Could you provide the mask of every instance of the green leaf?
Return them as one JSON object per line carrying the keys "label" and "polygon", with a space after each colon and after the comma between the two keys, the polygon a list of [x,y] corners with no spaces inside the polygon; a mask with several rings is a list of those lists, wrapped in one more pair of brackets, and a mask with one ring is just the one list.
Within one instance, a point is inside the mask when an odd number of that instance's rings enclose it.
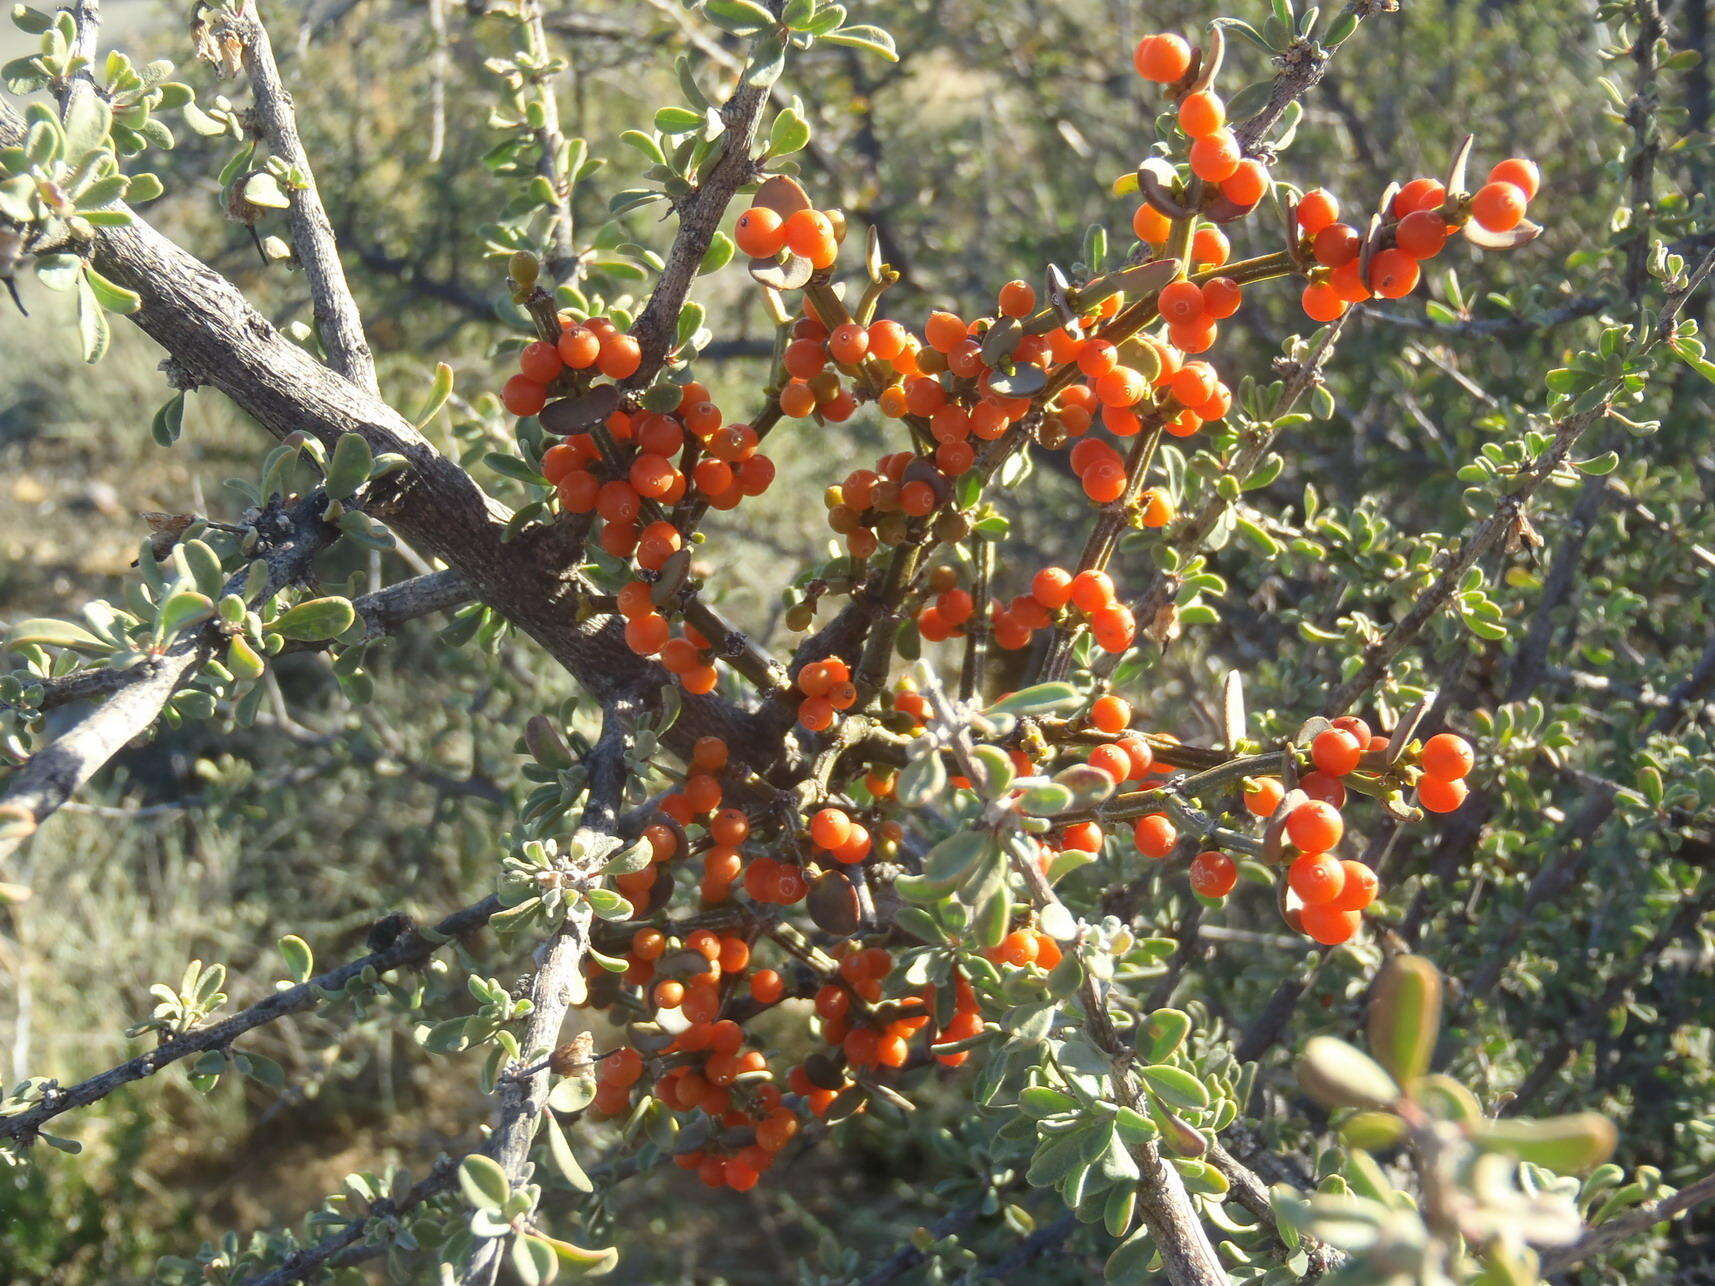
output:
{"label": "green leaf", "polygon": [[1079,704],[1085,699],[1073,683],[1057,681],[1035,685],[1013,693],[988,708],[986,714],[1034,715],[1054,713]]}
{"label": "green leaf", "polygon": [[618,1250],[610,1247],[598,1250],[588,1249],[542,1234],[531,1234],[550,1246],[561,1265],[583,1276],[601,1276],[612,1271],[619,1261]]}
{"label": "green leaf", "polygon": [[621,921],[630,919],[634,914],[634,908],[628,900],[614,891],[598,887],[587,890],[585,895],[596,915],[603,919],[611,921]]}
{"label": "green leaf", "polygon": [[112,110],[106,101],[98,94],[86,91],[72,94],[65,120],[67,156],[75,160],[93,149],[107,146],[112,120]]}
{"label": "green leaf", "polygon": [[787,107],[777,114],[772,124],[769,139],[769,150],[777,156],[789,155],[803,149],[810,142],[811,132],[808,122],[795,107]]}
{"label": "green leaf", "polygon": [[1191,1109],[1203,1109],[1209,1105],[1209,1094],[1199,1079],[1184,1069],[1167,1064],[1141,1066],[1138,1071],[1149,1090],[1170,1106]]}
{"label": "green leaf", "polygon": [[88,274],[79,276],[77,295],[78,304],[77,315],[83,360],[90,364],[97,363],[106,352],[110,341],[110,330],[105,311],[88,279]]}
{"label": "green leaf", "polygon": [[131,204],[143,204],[158,198],[165,191],[161,181],[154,173],[143,173],[130,177],[125,194],[126,201]]}
{"label": "green leaf", "polygon": [[755,0],[704,0],[703,8],[707,17],[717,25],[736,34],[744,34],[775,25],[774,15],[767,7]]}
{"label": "green leaf", "polygon": [[702,112],[676,106],[664,106],[657,111],[654,118],[654,126],[661,134],[672,135],[687,134],[700,129],[704,123],[705,118]]}
{"label": "green leaf", "polygon": [[525,1286],[545,1286],[557,1276],[559,1265],[558,1259],[551,1247],[543,1240],[533,1234],[521,1234],[513,1240],[510,1250],[510,1256],[515,1274]]}
{"label": "green leaf", "polygon": [[176,443],[182,431],[186,396],[185,391],[179,391],[155,413],[151,423],[151,434],[156,443],[164,447],[170,447]]}
{"label": "green leaf", "polygon": [[1368,1014],[1368,1034],[1371,1053],[1399,1084],[1408,1087],[1428,1070],[1439,1031],[1442,1005],[1442,982],[1440,974],[1426,958],[1400,954],[1389,961],[1374,986]]}
{"label": "green leaf", "polygon": [[271,631],[293,641],[318,642],[336,638],[350,629],[357,619],[356,611],[349,600],[334,595],[301,602],[280,615],[267,627]]}
{"label": "green leaf", "polygon": [[1506,1154],[1561,1173],[1572,1173],[1589,1169],[1606,1161],[1616,1145],[1617,1133],[1611,1121],[1595,1113],[1587,1112],[1538,1120],[1508,1119],[1484,1122],[1476,1131],[1476,1143],[1485,1149]]}
{"label": "green leaf", "polygon": [[358,433],[346,432],[337,440],[326,470],[324,488],[329,497],[336,500],[345,500],[355,495],[368,480],[373,463],[373,454],[366,440]]}
{"label": "green leaf", "polygon": [[46,618],[31,618],[17,622],[8,629],[6,635],[6,646],[13,648],[29,646],[55,647],[90,653],[105,653],[113,650],[113,646],[88,630],[74,623]]}
{"label": "green leaf", "polygon": [[498,1213],[511,1195],[510,1184],[501,1166],[491,1158],[480,1154],[471,1154],[460,1163],[459,1182],[461,1190],[468,1201],[478,1209]]}
{"label": "green leaf", "polygon": [[297,982],[305,982],[313,973],[313,951],[303,939],[295,935],[286,935],[279,940],[278,945],[287,967],[289,975]]}
{"label": "green leaf", "polygon": [[1173,1054],[1181,1046],[1193,1025],[1190,1016],[1181,1010],[1168,1008],[1154,1011],[1139,1027],[1137,1045],[1140,1055],[1153,1063],[1159,1063]]}
{"label": "green leaf", "polygon": [[443,362],[438,364],[424,401],[413,419],[413,426],[421,430],[438,414],[452,393],[454,386],[454,373],[451,366]]}
{"label": "green leaf", "polygon": [[1383,1067],[1361,1051],[1333,1036],[1316,1036],[1306,1042],[1297,1067],[1298,1080],[1302,1088],[1322,1105],[1331,1108],[1348,1107],[1383,1109],[1391,1107],[1401,1094],[1398,1085]]}
{"label": "green leaf", "polygon": [[214,603],[208,596],[193,590],[184,590],[170,596],[164,604],[157,619],[157,629],[161,637],[170,638],[188,627],[210,619],[214,614]]}
{"label": "green leaf", "polygon": [[569,1143],[555,1116],[551,1112],[546,1114],[546,1125],[551,1155],[562,1174],[575,1190],[588,1193],[594,1190],[593,1184],[573,1154]]}
{"label": "green leaf", "polygon": [[280,186],[274,175],[266,171],[259,171],[245,180],[242,196],[250,204],[266,208],[286,209],[290,207],[290,200]]}
{"label": "green leaf", "polygon": [[867,25],[853,25],[828,34],[821,38],[827,42],[859,48],[876,54],[891,62],[898,62],[898,56],[894,40],[890,34],[878,27]]}

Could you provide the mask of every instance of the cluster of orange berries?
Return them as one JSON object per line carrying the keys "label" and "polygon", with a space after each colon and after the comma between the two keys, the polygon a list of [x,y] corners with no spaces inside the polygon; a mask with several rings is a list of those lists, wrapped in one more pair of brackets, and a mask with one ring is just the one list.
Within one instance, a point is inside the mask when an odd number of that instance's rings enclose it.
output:
{"label": "cluster of orange berries", "polygon": [[824,212],[811,208],[799,209],[786,216],[767,206],[758,205],[750,208],[740,215],[735,225],[734,240],[738,248],[753,259],[774,259],[785,250],[806,260],[818,271],[831,267],[837,259],[844,219],[835,211]]}
{"label": "cluster of orange berries", "polygon": [[1395,194],[1388,208],[1390,222],[1382,228],[1380,245],[1370,257],[1366,275],[1362,260],[1364,238],[1356,227],[1339,219],[1338,200],[1321,188],[1306,193],[1297,206],[1296,217],[1307,253],[1319,267],[1301,295],[1302,308],[1311,319],[1324,323],[1339,318],[1349,306],[1375,297],[1399,299],[1412,292],[1420,280],[1421,265],[1439,255],[1450,236],[1468,216],[1490,232],[1506,232],[1518,226],[1541,181],[1536,165],[1528,160],[1512,157],[1493,166],[1488,182],[1466,201],[1453,200],[1441,182],[1425,176],[1412,179]]}
{"label": "cluster of orange berries", "polygon": [[[888,998],[893,958],[885,949],[848,940],[834,948],[833,965],[813,991],[757,964],[751,936],[698,927],[678,939],[648,925],[635,930],[624,950],[625,970],[616,977],[586,961],[593,1005],[617,1003],[616,986],[636,989],[636,1007],[674,1016],[678,1034],[645,1053],[624,1045],[599,1060],[593,1112],[599,1119],[624,1116],[640,1089],[674,1111],[703,1113],[720,1125],[713,1141],[674,1159],[710,1186],[747,1191],[800,1130],[804,1113],[823,1117],[855,1073],[879,1074],[908,1065],[913,1039],[934,1021],[934,990]],[[828,806],[811,813],[805,825],[805,866],[743,851],[752,837],[748,814],[722,804],[729,749],[719,738],[705,737],[695,743],[682,784],[659,802],[663,819],[644,829],[652,860],[643,870],[619,876],[616,885],[637,906],[639,918],[654,914],[671,899],[673,862],[701,850],[704,870],[699,886],[704,911],[728,900],[738,887],[754,902],[786,905],[804,901],[810,890],[810,867],[823,866],[822,879],[841,879],[832,868],[862,863],[875,851],[871,829],[845,808]],[[810,1055],[788,1070],[783,1092],[761,1050],[747,1046],[745,1023],[793,995],[810,997],[824,1053]],[[964,978],[956,978],[953,1014],[946,1026],[928,1034],[931,1046],[965,1041],[984,1030],[975,994]],[[871,770],[865,784],[877,802],[892,795],[892,773]],[[933,1055],[949,1068],[967,1061],[967,1050]],[[1040,965],[1059,949],[1044,941],[1030,957]],[[897,840],[898,823],[883,821],[878,834]]]}
{"label": "cluster of orange berries", "polygon": [[838,713],[848,710],[857,703],[858,692],[852,681],[849,665],[838,657],[808,663],[801,667],[795,679],[795,684],[802,697],[798,709],[798,722],[810,732],[821,732],[832,726]]}
{"label": "cluster of orange berries", "polygon": [[[1212,89],[1186,87],[1178,93],[1177,118],[1180,129],[1191,141],[1188,159],[1193,175],[1216,188],[1235,206],[1245,210],[1259,203],[1271,188],[1267,169],[1257,160],[1244,157],[1238,138],[1228,126],[1224,101]],[[1134,66],[1142,78],[1175,88],[1189,76],[1193,54],[1186,40],[1172,33],[1145,36],[1134,49]],[[1154,240],[1139,233],[1140,240]]]}
{"label": "cluster of orange berries", "polygon": [[581,323],[565,317],[557,344],[539,340],[526,345],[519,353],[519,373],[506,381],[500,398],[511,415],[528,416],[541,412],[551,394],[578,377],[596,373],[618,381],[635,374],[641,364],[641,348],[636,339],[618,330],[607,318],[595,317]]}

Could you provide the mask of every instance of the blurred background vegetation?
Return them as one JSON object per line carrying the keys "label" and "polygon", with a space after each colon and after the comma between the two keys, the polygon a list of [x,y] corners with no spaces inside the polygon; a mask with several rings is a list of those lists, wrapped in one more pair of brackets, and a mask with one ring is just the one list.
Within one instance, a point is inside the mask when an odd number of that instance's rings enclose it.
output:
{"label": "blurred background vegetation", "polygon": [[[1590,506],[1579,587],[1554,616],[1550,672],[1530,701],[1507,704],[1511,658],[1539,600],[1549,556],[1524,545],[1488,571],[1511,637],[1474,640],[1452,616],[1430,629],[1406,673],[1444,686],[1453,724],[1480,742],[1497,809],[1479,845],[1448,854],[1431,825],[1404,834],[1389,859],[1393,919],[1423,895],[1422,949],[1449,967],[1506,943],[1506,983],[1458,1024],[1458,1071],[1494,1096],[1519,1084],[1550,1034],[1596,1017],[1595,1029],[1537,1106],[1594,1105],[1623,1122],[1623,1159],[1684,1180],[1715,1162],[1708,1022],[1715,982],[1697,914],[1623,996],[1603,992],[1601,965],[1653,935],[1708,882],[1684,837],[1704,833],[1715,788],[1663,803],[1645,779],[1697,780],[1711,748],[1702,693],[1669,745],[1643,731],[1662,696],[1693,672],[1711,636],[1711,387],[1689,371],[1654,398],[1662,431],[1639,444],[1611,434],[1624,459]],[[1542,404],[1542,374],[1592,337],[1618,283],[1614,220],[1626,134],[1597,78],[1613,73],[1590,4],[1559,0],[1421,0],[1363,26],[1314,93],[1280,175],[1367,207],[1390,179],[1442,172],[1467,129],[1480,167],[1517,152],[1542,163],[1544,238],[1511,256],[1450,252],[1429,276],[1431,298],[1466,302],[1476,323],[1429,320],[1421,295],[1360,315],[1327,375],[1335,414],[1294,433],[1286,471],[1261,504],[1289,530],[1332,516],[1321,553],[1264,563],[1238,545],[1218,553],[1224,623],[1190,632],[1132,693],[1153,727],[1206,736],[1222,671],[1244,668],[1253,707],[1302,719],[1336,675],[1337,650],[1317,641],[1354,611],[1384,620],[1410,597],[1390,531],[1444,545],[1467,523],[1457,471]],[[426,918],[486,891],[512,792],[514,730],[568,688],[526,645],[450,649],[425,622],[374,658],[375,700],[353,708],[315,657],[283,663],[271,715],[241,734],[190,726],[133,751],[45,829],[6,877],[37,896],[0,911],[0,1076],[76,1078],[136,1052],[121,1030],[148,1010],[147,987],[196,958],[228,962],[240,1003],[264,994],[280,971],[271,944],[296,931],[328,962],[359,950],[368,924],[391,909]],[[1129,49],[1146,30],[1193,30],[1215,15],[1202,6],[1067,0],[880,0],[856,7],[896,34],[897,66],[831,48],[800,59],[783,82],[817,128],[802,169],[816,199],[874,227],[903,279],[886,308],[910,320],[932,305],[979,310],[1003,281],[1076,261],[1092,222],[1128,245],[1131,204],[1107,191],[1154,137]],[[0,1176],[0,1280],[82,1283],[147,1280],[154,1257],[226,1231],[295,1222],[353,1169],[429,1158],[481,1116],[469,1069],[427,1058],[383,1015],[348,1028],[294,1019],[254,1038],[289,1070],[284,1094],[228,1078],[206,1099],[172,1076],[116,1094],[77,1122],[86,1153]],[[475,235],[501,196],[483,163],[496,87],[481,63],[496,34],[482,1],[309,0],[267,16],[393,403],[410,409],[439,361],[458,373],[449,450],[469,451],[507,366],[502,282]],[[0,620],[57,612],[116,590],[145,531],[139,510],[221,512],[221,479],[251,473],[265,437],[214,394],[193,395],[179,450],[154,445],[147,421],[169,392],[152,343],[123,325],[99,367],[82,366],[71,327],[0,316]],[[883,1257],[962,1199],[963,1124],[931,1103],[910,1130],[857,1121],[843,1147],[808,1151],[785,1180],[711,1201],[677,1170],[618,1187],[610,1206],[627,1281],[766,1282]],[[734,46],[666,0],[550,5],[549,28],[564,58],[565,124],[610,163],[577,197],[586,236],[642,163],[616,140],[675,97],[672,57],[687,50],[709,83],[728,74]],[[795,564],[827,544],[819,491],[879,450],[880,425],[866,415],[840,427],[796,423],[771,445],[782,481],[739,520],[713,523],[729,610],[779,643],[778,590]],[[245,286],[280,321],[309,315],[300,278],[260,262],[246,230],[225,219],[215,175],[226,154],[182,130],[150,220]],[[1297,942],[1269,934],[1215,943],[1178,993],[1212,1024],[1241,1026],[1309,959]],[[770,325],[740,272],[700,283],[718,345],[700,374],[733,419],[757,401]],[[1590,848],[1580,879],[1519,927],[1519,895],[1588,785],[1582,773],[1635,790]],[[1690,219],[1708,172],[1708,80],[1695,68],[1661,85],[1693,141],[1659,160],[1663,216]],[[1711,1281],[1713,1223],[1693,1217],[1655,1244],[1585,1272],[1586,1281]],[[1223,372],[1259,376],[1304,320],[1286,284],[1254,298],[1224,333]],[[1019,504],[1013,539],[1034,565],[1075,555],[1074,486],[1051,475]],[[109,2],[103,43],[190,63],[180,9],[148,0]],[[1320,969],[1284,1043],[1352,1021],[1367,972],[1342,952]],[[1532,511],[1549,552],[1561,546],[1577,490],[1558,490]],[[1682,0],[1665,13],[1677,47],[1706,41],[1705,0]],[[1088,1280],[1075,1253],[1021,1270],[1034,1280]],[[1259,50],[1234,41],[1232,85],[1270,74]],[[1236,900],[1226,923],[1267,927],[1270,907]],[[626,218],[628,238],[663,244],[649,211]],[[64,300],[25,283],[26,306],[52,319]],[[1506,710],[1553,731],[1518,731],[1472,712]],[[224,88],[200,65],[188,72],[204,102]],[[521,964],[491,957],[483,969],[506,978]]]}

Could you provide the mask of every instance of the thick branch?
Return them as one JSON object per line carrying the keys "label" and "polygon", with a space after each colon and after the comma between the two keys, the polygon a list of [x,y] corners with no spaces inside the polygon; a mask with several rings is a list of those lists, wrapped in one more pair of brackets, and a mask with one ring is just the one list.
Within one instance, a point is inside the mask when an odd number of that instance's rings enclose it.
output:
{"label": "thick branch", "polygon": [[1703,1203],[1715,1198],[1715,1172],[1662,1199],[1604,1222],[1570,1245],[1548,1251],[1543,1257],[1541,1268],[1546,1276],[1563,1272],[1592,1257],[1603,1253],[1629,1238],[1638,1235]]}

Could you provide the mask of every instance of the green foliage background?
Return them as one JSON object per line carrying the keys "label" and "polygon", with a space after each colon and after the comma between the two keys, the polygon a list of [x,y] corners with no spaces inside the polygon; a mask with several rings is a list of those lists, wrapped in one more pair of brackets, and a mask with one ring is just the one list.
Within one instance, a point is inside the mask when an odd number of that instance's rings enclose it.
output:
{"label": "green foliage background", "polygon": [[[1579,586],[1553,618],[1548,674],[1529,701],[1507,701],[1510,674],[1580,488],[1551,489],[1530,513],[1547,550],[1518,546],[1485,572],[1508,636],[1485,641],[1447,613],[1398,667],[1404,682],[1440,685],[1500,806],[1480,841],[1449,850],[1446,819],[1401,834],[1384,894],[1395,924],[1422,898],[1421,950],[1454,972],[1503,951],[1503,985],[1457,1021],[1443,1048],[1488,1100],[1518,1085],[1552,1034],[1594,1018],[1588,1039],[1536,1106],[1600,1108],[1622,1123],[1622,1159],[1683,1183],[1715,1162],[1708,1015],[1715,999],[1708,934],[1687,930],[1620,996],[1603,992],[1607,974],[1691,898],[1711,902],[1709,683],[1669,735],[1645,731],[1661,700],[1694,673],[1711,637],[1711,387],[1689,369],[1658,380],[1637,419],[1660,418],[1654,437],[1602,430],[1620,456],[1578,555]],[[1133,695],[1152,727],[1207,737],[1223,671],[1241,667],[1254,710],[1280,709],[1280,728],[1310,714],[1365,630],[1400,613],[1424,583],[1412,570],[1469,524],[1457,472],[1543,405],[1543,374],[1592,340],[1620,281],[1615,232],[1626,131],[1601,89],[1603,29],[1583,3],[1452,0],[1414,5],[1365,25],[1315,92],[1282,175],[1367,204],[1389,179],[1443,171],[1462,132],[1475,132],[1480,163],[1523,152],[1543,164],[1542,240],[1509,256],[1454,250],[1429,276],[1428,297],[1447,303],[1456,271],[1478,326],[1429,319],[1421,292],[1351,326],[1327,378],[1333,413],[1292,433],[1285,472],[1260,502],[1280,536],[1313,542],[1269,564],[1239,544],[1217,553],[1222,624],[1190,630]],[[188,726],[133,752],[45,830],[10,878],[38,895],[0,913],[0,1080],[45,1073],[68,1081],[134,1052],[121,1029],[147,1010],[146,989],[194,957],[228,962],[235,997],[262,996],[280,972],[272,944],[284,932],[313,933],[320,960],[354,953],[375,918],[395,908],[425,919],[488,889],[513,775],[513,730],[569,690],[526,646],[450,649],[420,624],[377,658],[375,701],[355,710],[313,658],[282,666],[279,716],[242,735]],[[879,229],[907,280],[888,301],[894,316],[983,303],[1004,280],[1077,259],[1091,222],[1124,241],[1132,204],[1107,193],[1153,135],[1128,50],[1147,29],[1192,29],[1213,15],[1202,8],[1070,0],[888,0],[860,7],[894,32],[904,58],[892,68],[839,49],[813,53],[788,78],[818,132],[804,170],[813,194]],[[154,1257],[227,1230],[293,1222],[353,1169],[432,1157],[482,1111],[466,1068],[424,1057],[384,1014],[350,1028],[296,1019],[255,1040],[289,1069],[287,1093],[227,1081],[205,1098],[173,1076],[111,1097],[78,1123],[87,1153],[0,1178],[0,1280],[82,1283],[146,1280]],[[455,421],[503,378],[502,282],[472,234],[495,204],[484,55],[494,36],[479,3],[451,7],[442,159],[431,161],[433,59],[421,4],[283,4],[268,16],[394,405],[415,405],[437,361],[456,369]],[[0,318],[0,620],[42,614],[114,589],[143,533],[137,510],[199,510],[259,453],[263,436],[213,394],[194,397],[179,450],[151,443],[147,415],[167,394],[152,344],[121,325],[107,361],[84,368],[71,329]],[[866,1121],[747,1196],[710,1197],[677,1170],[622,1183],[607,1211],[629,1281],[769,1282],[880,1260],[965,1197],[970,1164],[954,1087],[904,1124]],[[567,127],[611,163],[578,197],[586,229],[640,166],[614,140],[674,95],[670,60],[695,27],[637,0],[597,0],[550,16],[565,56]],[[826,543],[819,489],[876,454],[880,427],[867,417],[838,432],[796,425],[774,451],[783,479],[740,519],[714,523],[731,614],[779,643],[777,592],[792,561]],[[300,280],[258,263],[246,231],[224,219],[210,177],[224,158],[191,135],[161,168],[169,191],[148,217],[253,291],[276,319],[308,315]],[[1271,933],[1268,900],[1239,898],[1223,923],[1263,934],[1207,943],[1178,994],[1210,1028],[1242,1028],[1306,956]],[[1296,1143],[1304,1126],[1280,1069],[1306,1035],[1352,1028],[1374,956],[1331,956],[1270,1060],[1265,1132]],[[1671,130],[1691,137],[1659,160],[1663,218],[1706,228],[1708,81],[1695,69],[1662,80]],[[1624,789],[1574,881],[1520,923],[1520,898],[1597,778]],[[1584,1281],[1702,1280],[1715,1224],[1694,1215],[1666,1236],[1584,1272]],[[1256,290],[1221,351],[1223,371],[1264,377],[1285,336],[1308,328],[1286,287]],[[1073,485],[1045,475],[1017,520],[1008,564],[1031,567],[1076,555]],[[738,273],[699,286],[720,344],[740,352],[766,344],[771,327]],[[166,7],[134,0],[109,14],[109,38],[186,62],[185,37]],[[761,363],[726,355],[701,372],[731,417],[755,397]],[[1015,1234],[992,1218],[966,1232],[966,1246],[999,1261]],[[1186,895],[1163,879],[1145,900],[1147,920],[1174,924]],[[1087,1280],[1096,1238],[1030,1278]],[[1666,12],[1675,45],[1698,46],[1703,0]],[[663,244],[649,212],[627,218],[630,238]],[[1268,74],[1258,50],[1234,47],[1245,80]],[[965,1251],[951,1250],[927,1270],[956,1280]],[[30,309],[51,314],[61,300],[25,286]],[[500,957],[483,968],[504,978],[524,967]],[[220,91],[200,67],[199,98]]]}

